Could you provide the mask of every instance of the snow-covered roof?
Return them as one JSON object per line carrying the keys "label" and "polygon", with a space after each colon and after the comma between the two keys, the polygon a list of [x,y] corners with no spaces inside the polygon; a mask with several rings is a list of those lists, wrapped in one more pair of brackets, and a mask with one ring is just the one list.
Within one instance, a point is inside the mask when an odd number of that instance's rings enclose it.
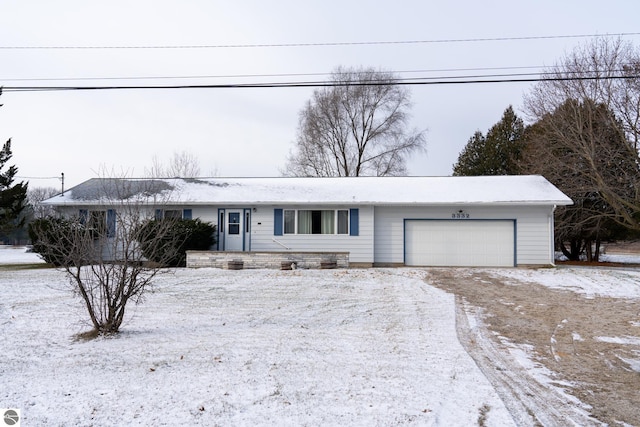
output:
{"label": "snow-covered roof", "polygon": [[535,205],[567,205],[573,203],[570,199],[541,175],[522,176],[438,177],[365,177],[299,178],[278,177],[266,178],[173,178],[169,179],[95,178],[84,182],[44,202],[53,206],[109,204],[119,200],[137,200],[141,202],[160,204],[208,205],[313,204],[345,205],[354,204],[377,205],[420,205],[481,204],[504,205],[518,204]]}

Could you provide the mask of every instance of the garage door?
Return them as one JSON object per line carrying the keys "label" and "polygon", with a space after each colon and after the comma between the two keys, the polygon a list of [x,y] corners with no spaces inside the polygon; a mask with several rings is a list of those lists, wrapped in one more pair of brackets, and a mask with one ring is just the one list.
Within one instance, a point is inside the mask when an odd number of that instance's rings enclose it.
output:
{"label": "garage door", "polygon": [[506,221],[464,220],[460,221],[432,220],[405,220],[405,264],[413,266],[480,266],[487,267],[515,265],[514,222],[510,220]]}

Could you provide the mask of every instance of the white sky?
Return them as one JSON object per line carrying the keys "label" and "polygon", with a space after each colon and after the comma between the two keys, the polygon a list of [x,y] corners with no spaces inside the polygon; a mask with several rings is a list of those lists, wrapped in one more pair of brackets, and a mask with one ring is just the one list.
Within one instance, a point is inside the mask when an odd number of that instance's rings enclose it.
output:
{"label": "white sky", "polygon": [[[460,2],[402,1],[394,3],[324,0],[320,2],[280,1],[112,1],[108,2],[3,0],[0,4],[0,47],[31,46],[122,46],[290,44],[497,38],[638,32],[639,3],[631,1],[540,1],[530,2],[465,0]],[[22,177],[56,177],[65,172],[67,187],[98,175],[105,167],[141,177],[154,156],[167,161],[175,151],[186,151],[199,157],[203,175],[236,176],[277,176],[295,138],[299,112],[312,93],[312,88],[266,88],[262,89],[211,89],[16,93],[7,91],[0,98],[0,143],[12,137],[13,159]],[[203,84],[290,81],[297,77],[216,78],[212,79],[19,81],[15,79],[176,76],[226,76],[295,73],[328,73],[338,66],[369,66],[394,71],[433,70],[494,67],[550,66],[569,50],[588,39],[558,38],[550,39],[481,42],[251,48],[177,49],[0,49],[0,86],[67,85]],[[412,126],[427,130],[428,153],[412,157],[409,166],[410,175],[449,175],[460,151],[477,128],[484,133],[511,103],[519,113],[523,95],[531,86],[527,83],[409,86],[413,98]],[[59,179],[29,179],[32,187],[59,186]],[[623,38],[640,46],[640,36],[627,36]],[[302,79],[320,80],[326,76],[311,76]],[[421,75],[451,75],[443,71]],[[499,70],[495,73],[528,71],[524,70]],[[469,75],[479,71],[460,71]],[[408,78],[416,73],[401,73]]]}

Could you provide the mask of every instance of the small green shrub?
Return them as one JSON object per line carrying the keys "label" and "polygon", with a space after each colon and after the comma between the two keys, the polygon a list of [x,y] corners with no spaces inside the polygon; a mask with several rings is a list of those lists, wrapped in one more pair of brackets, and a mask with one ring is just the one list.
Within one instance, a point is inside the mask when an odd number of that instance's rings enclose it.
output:
{"label": "small green shrub", "polygon": [[68,255],[72,250],[75,244],[70,238],[74,227],[78,226],[77,222],[61,218],[48,217],[35,220],[29,223],[28,231],[33,247],[33,251],[37,253],[42,257],[44,261],[57,267],[63,266],[70,261]]}

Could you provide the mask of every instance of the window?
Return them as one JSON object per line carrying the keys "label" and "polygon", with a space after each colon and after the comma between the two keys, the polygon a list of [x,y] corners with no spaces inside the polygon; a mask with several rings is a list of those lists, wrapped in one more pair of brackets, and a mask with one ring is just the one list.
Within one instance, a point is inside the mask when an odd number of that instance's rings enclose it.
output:
{"label": "window", "polygon": [[284,210],[284,234],[295,234],[295,210]]}
{"label": "window", "polygon": [[101,235],[105,234],[106,230],[106,211],[90,211],[88,221],[88,228],[94,231],[97,235]]}
{"label": "window", "polygon": [[165,210],[164,213],[164,219],[182,219],[182,210]]}
{"label": "window", "polygon": [[227,215],[229,215],[228,228],[228,234],[232,235],[236,235],[240,234],[240,213],[238,212],[231,212]]}
{"label": "window", "polygon": [[284,234],[349,234],[349,210],[284,210],[283,213]]}
{"label": "window", "polygon": [[155,220],[168,219],[176,219],[181,220],[179,219],[192,220],[192,209],[170,209],[165,210],[161,209],[155,209]]}
{"label": "window", "polygon": [[348,223],[349,225],[349,211],[347,210],[338,210],[337,213],[337,234],[349,234]]}
{"label": "window", "polygon": [[95,237],[98,238],[106,235],[107,238],[115,237],[116,227],[116,211],[112,209],[109,209],[105,211],[90,211],[86,209],[79,209],[79,219],[81,224],[86,225],[88,229],[92,231]]}

